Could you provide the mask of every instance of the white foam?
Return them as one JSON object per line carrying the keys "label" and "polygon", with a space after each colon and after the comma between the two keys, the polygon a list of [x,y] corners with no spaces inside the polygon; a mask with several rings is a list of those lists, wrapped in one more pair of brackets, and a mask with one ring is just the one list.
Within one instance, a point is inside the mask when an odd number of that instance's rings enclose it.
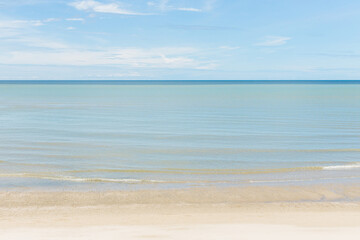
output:
{"label": "white foam", "polygon": [[360,163],[355,163],[357,164],[340,165],[328,166],[323,167],[323,170],[346,170],[351,169],[360,168]]}
{"label": "white foam", "polygon": [[306,182],[322,180],[336,180],[353,179],[359,179],[360,177],[358,176],[350,176],[346,177],[338,177],[318,178],[300,179],[289,179],[271,180],[251,180],[247,181],[250,183],[281,183],[298,182]]}
{"label": "white foam", "polygon": [[118,183],[161,183],[164,181],[156,180],[136,179],[122,179],[102,178],[82,178],[67,176],[63,176],[59,177],[39,177],[43,179],[54,180],[63,181],[82,182],[99,182]]}
{"label": "white foam", "polygon": [[118,183],[162,183],[165,181],[157,180],[137,179],[122,179],[102,178],[84,178],[69,176],[54,176],[38,175],[26,173],[15,173],[11,174],[0,174],[0,177],[19,177],[32,178],[36,178],[48,180],[62,181],[81,182],[99,182]]}

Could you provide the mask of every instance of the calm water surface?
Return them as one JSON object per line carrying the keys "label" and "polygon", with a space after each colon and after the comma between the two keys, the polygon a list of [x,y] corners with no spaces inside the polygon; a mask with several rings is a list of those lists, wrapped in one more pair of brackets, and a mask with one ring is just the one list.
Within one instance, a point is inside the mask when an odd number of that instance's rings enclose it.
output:
{"label": "calm water surface", "polygon": [[87,190],[191,187],[196,186],[227,186],[269,184],[310,184],[322,182],[360,182],[360,84],[354,84],[295,84],[286,84],[180,85],[67,85],[1,84],[0,89],[0,190],[23,190],[37,188]]}

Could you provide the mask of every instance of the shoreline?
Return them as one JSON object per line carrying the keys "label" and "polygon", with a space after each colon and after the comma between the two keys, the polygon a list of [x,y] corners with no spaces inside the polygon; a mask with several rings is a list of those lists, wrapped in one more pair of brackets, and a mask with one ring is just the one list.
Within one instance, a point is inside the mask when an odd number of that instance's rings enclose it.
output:
{"label": "shoreline", "polygon": [[112,205],[143,204],[226,204],[230,205],[243,204],[280,203],[315,203],[338,202],[350,203],[353,202],[360,202],[360,183],[354,183],[350,184],[323,184],[309,185],[249,186],[227,187],[197,187],[173,189],[115,190],[93,191],[90,189],[82,191],[68,191],[64,190],[48,191],[44,190],[28,189],[21,191],[0,191],[0,208],[28,207],[71,206],[76,206],[81,207],[85,206]]}

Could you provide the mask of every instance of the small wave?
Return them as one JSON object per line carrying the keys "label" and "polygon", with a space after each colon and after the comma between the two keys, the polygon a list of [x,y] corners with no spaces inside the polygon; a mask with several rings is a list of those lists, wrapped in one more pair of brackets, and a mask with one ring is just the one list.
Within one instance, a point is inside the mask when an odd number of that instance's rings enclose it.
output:
{"label": "small wave", "polygon": [[360,149],[356,148],[322,149],[273,149],[251,148],[153,148],[149,149],[134,149],[132,150],[146,154],[176,154],[199,155],[209,154],[214,155],[231,155],[247,153],[325,153],[340,152],[338,153],[345,152],[360,152]]}
{"label": "small wave", "polygon": [[102,178],[84,178],[69,176],[47,176],[34,174],[24,173],[16,173],[12,174],[0,174],[0,177],[14,177],[33,178],[49,180],[61,181],[82,182],[93,182],[114,183],[129,183],[127,184],[136,183],[164,183],[165,181],[158,180],[138,179],[122,179]]}
{"label": "small wave", "polygon": [[300,167],[288,168],[266,169],[193,169],[171,168],[167,168],[155,170],[143,169],[98,169],[80,170],[76,170],[66,171],[70,174],[77,173],[99,173],[103,172],[108,173],[106,172],[123,173],[142,173],[165,174],[171,174],[194,175],[242,175],[263,174],[282,173],[302,171],[315,171],[322,170],[322,167],[313,166],[315,167]]}
{"label": "small wave", "polygon": [[360,163],[356,163],[354,164],[341,165],[327,166],[323,167],[323,170],[344,170],[353,169],[360,168]]}
{"label": "small wave", "polygon": [[360,176],[351,176],[347,177],[338,177],[330,178],[332,177],[326,178],[318,178],[300,179],[289,179],[271,180],[249,180],[248,182],[253,184],[254,183],[283,183],[300,182],[318,181],[321,180],[333,180],[350,179],[359,179],[360,177]]}
{"label": "small wave", "polygon": [[43,179],[62,181],[82,182],[102,182],[107,183],[105,182],[112,183],[163,183],[163,181],[158,180],[132,179],[121,179],[101,178],[82,178],[67,176],[63,176],[59,177],[39,177]]}

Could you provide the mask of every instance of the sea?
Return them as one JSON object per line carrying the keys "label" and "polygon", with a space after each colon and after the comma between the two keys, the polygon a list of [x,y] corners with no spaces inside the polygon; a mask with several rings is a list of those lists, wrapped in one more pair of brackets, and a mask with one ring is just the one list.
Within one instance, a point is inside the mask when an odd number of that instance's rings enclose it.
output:
{"label": "sea", "polygon": [[52,191],[97,191],[151,189],[172,189],[198,187],[222,187],[271,185],[298,185],[352,183],[360,183],[360,81],[0,81],[0,190],[7,191],[45,190]]}

